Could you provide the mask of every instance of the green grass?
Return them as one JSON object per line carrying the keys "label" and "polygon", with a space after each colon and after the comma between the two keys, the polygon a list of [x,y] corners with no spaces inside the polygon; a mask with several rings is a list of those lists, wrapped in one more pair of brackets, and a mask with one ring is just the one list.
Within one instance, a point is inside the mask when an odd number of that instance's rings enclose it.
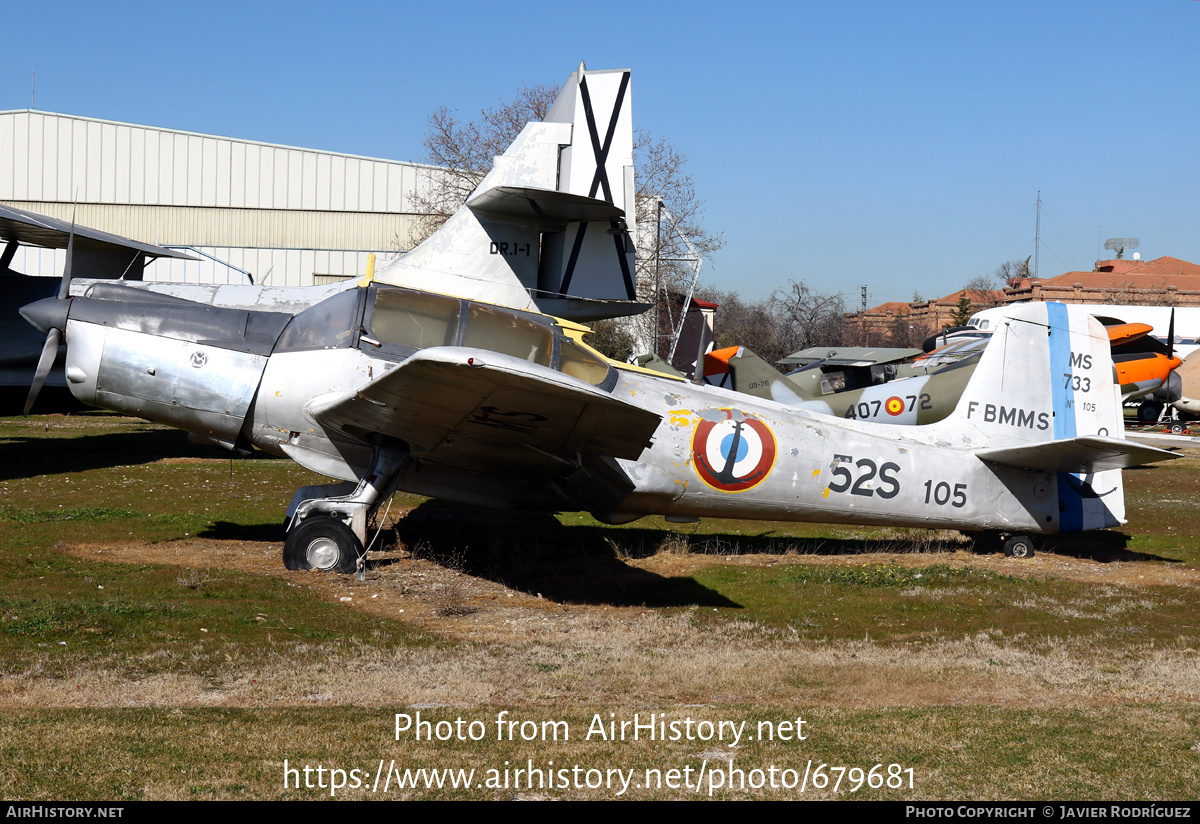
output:
{"label": "green grass", "polygon": [[[1050,575],[1032,576],[1016,561],[1008,573],[972,564],[968,546],[951,539],[931,543],[915,531],[710,520],[683,529],[655,517],[614,529],[583,515],[480,514],[406,498],[417,510],[400,525],[399,537],[434,564],[572,609],[576,604],[614,611],[631,622],[687,616],[690,631],[660,648],[629,652],[678,663],[734,643],[783,644],[778,673],[755,673],[773,687],[751,699],[736,690],[695,696],[624,673],[630,685],[618,702],[596,703],[589,680],[618,652],[529,640],[476,642],[466,630],[450,638],[415,630],[399,616],[380,618],[315,593],[293,576],[150,563],[112,563],[76,558],[63,547],[131,543],[170,548],[175,541],[240,541],[276,556],[282,510],[295,487],[317,479],[291,462],[263,457],[236,459],[156,426],[100,414],[0,419],[0,687],[14,694],[26,683],[85,687],[78,673],[102,673],[133,689],[164,675],[193,677],[216,696],[267,660],[285,670],[365,668],[396,654],[415,664],[509,655],[536,685],[513,702],[427,708],[431,716],[494,719],[499,711],[586,728],[592,713],[660,712],[736,720],[808,718],[813,736],[805,742],[750,742],[737,755],[738,766],[898,763],[915,771],[916,788],[901,795],[868,789],[853,798],[1157,799],[1195,796],[1200,714],[1191,704],[1144,695],[1118,704],[1098,693],[1061,693],[1059,705],[1022,707],[1015,675],[999,698],[991,677],[1006,677],[1019,658],[948,663],[945,675],[969,686],[935,706],[922,706],[922,695],[884,707],[863,707],[843,697],[841,679],[857,675],[856,648],[919,650],[986,634],[991,645],[1053,660],[1064,649],[1094,649],[1094,665],[1118,684],[1162,649],[1185,661],[1199,646],[1200,591],[1194,587],[1096,584]],[[374,770],[381,758],[404,766],[488,768],[530,760],[629,769],[699,767],[714,744],[581,741],[552,744],[395,741],[391,716],[413,700],[398,691],[395,706],[356,707],[353,671],[333,707],[293,697],[244,708],[196,708],[194,694],[159,707],[0,710],[0,793],[11,799],[316,798],[326,793],[283,788],[282,760]],[[1110,569],[1137,563],[1149,570],[1200,569],[1200,462],[1193,459],[1125,473],[1130,524],[1122,530],[1050,542],[1057,557]],[[797,650],[845,652],[830,672],[790,661],[787,643]],[[424,790],[389,797],[512,798],[517,791],[484,788],[461,792]],[[679,568],[704,555],[694,569],[659,575],[637,565],[663,551],[678,553]],[[528,793],[550,797],[611,797],[601,790]],[[722,790],[715,797],[793,797],[786,794]],[[633,797],[695,797],[681,790],[637,791]],[[1031,680],[1030,694],[1044,695],[1055,685]]]}
{"label": "green grass", "polygon": [[[885,709],[796,708],[791,712],[767,712],[741,705],[673,709],[644,705],[603,707],[619,721],[665,712],[669,719],[745,722],[746,735],[755,736],[761,722],[804,721],[805,741],[741,741],[732,763],[748,775],[755,769],[814,771],[823,763],[825,775],[836,780],[837,768],[871,770],[876,764],[911,769],[913,786],[871,788],[864,784],[855,792],[847,776],[836,794],[832,780],[822,789],[747,788],[711,787],[644,787],[648,771],[688,770],[694,783],[701,768],[730,763],[710,753],[730,750],[717,742],[585,739],[593,714],[573,709],[526,708],[510,715],[526,720],[567,722],[571,741],[529,742],[496,741],[495,720],[503,707],[427,708],[421,712],[426,720],[479,720],[486,725],[486,738],[477,742],[416,741],[408,734],[395,737],[394,712],[414,713],[407,708],[59,710],[6,712],[0,735],[0,758],[9,766],[0,777],[0,793],[10,800],[55,798],[126,801],[162,798],[233,799],[298,799],[343,798],[412,799],[615,798],[616,790],[579,788],[532,789],[512,784],[512,769],[532,766],[634,771],[627,798],[801,799],[844,798],[905,801],[942,798],[982,800],[1038,799],[1126,801],[1193,798],[1200,776],[1196,756],[1200,709],[1150,706],[1130,710],[1094,708],[997,712],[987,708]],[[445,788],[374,789],[373,776],[382,760],[385,769],[474,769],[479,786],[456,790]],[[327,788],[284,786],[284,759],[294,768],[320,767],[366,773],[362,786],[332,792]],[[509,787],[487,788],[487,770],[508,771]]]}
{"label": "green grass", "polygon": [[[378,619],[314,598],[282,579],[220,570],[204,570],[200,587],[180,583],[180,570],[174,566],[96,563],[61,553],[63,543],[169,542],[194,536],[271,540],[279,538],[282,509],[292,489],[314,478],[290,462],[259,456],[231,461],[216,450],[191,444],[183,434],[99,412],[79,416],[0,420],[0,445],[6,460],[0,471],[0,553],[7,561],[0,569],[0,658],[4,671],[17,674],[35,666],[50,676],[95,661],[110,662],[115,669],[143,673],[182,669],[211,673],[231,657],[250,657],[309,643],[405,645],[429,641],[400,622]],[[46,476],[37,472],[48,464],[64,471]]]}

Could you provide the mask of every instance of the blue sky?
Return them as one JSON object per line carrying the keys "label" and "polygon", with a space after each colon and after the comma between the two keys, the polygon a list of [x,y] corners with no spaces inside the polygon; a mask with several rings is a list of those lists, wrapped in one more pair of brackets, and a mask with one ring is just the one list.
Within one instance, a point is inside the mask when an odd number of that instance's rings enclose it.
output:
{"label": "blue sky", "polygon": [[470,116],[528,84],[559,84],[582,58],[590,68],[632,68],[635,123],[669,138],[688,156],[710,230],[723,232],[728,245],[704,265],[706,282],[757,299],[794,277],[858,303],[858,286],[868,284],[871,303],[947,294],[975,275],[1034,252],[1034,205],[1039,189],[1043,200],[1042,276],[1093,266],[1099,237],[1140,236],[1142,257],[1174,256],[1200,263],[1200,50],[1200,1],[1115,2],[891,3],[852,0],[839,3],[737,4],[647,3],[631,17],[614,13],[630,4],[482,3],[27,3],[5,10],[5,47],[0,50],[0,109],[29,107],[31,70],[35,70],[38,109],[388,158],[422,160],[427,115],[442,104]]}

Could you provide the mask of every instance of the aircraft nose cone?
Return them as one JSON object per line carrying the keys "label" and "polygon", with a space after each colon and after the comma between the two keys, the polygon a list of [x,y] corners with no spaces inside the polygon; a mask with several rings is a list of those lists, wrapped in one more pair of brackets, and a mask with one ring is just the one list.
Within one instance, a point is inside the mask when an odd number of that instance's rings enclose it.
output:
{"label": "aircraft nose cone", "polygon": [[52,328],[64,330],[71,301],[54,297],[49,297],[34,302],[20,308],[19,312],[29,323],[45,334]]}

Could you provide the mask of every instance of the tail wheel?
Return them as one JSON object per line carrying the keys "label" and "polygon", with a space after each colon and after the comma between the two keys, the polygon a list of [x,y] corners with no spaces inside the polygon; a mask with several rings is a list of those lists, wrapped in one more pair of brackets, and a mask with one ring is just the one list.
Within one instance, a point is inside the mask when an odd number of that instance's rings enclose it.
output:
{"label": "tail wheel", "polygon": [[1020,535],[1009,538],[1004,545],[1004,556],[1021,559],[1033,557],[1035,553],[1035,549],[1032,539],[1027,536]]}
{"label": "tail wheel", "polygon": [[318,515],[309,517],[290,531],[284,545],[283,556],[285,567],[294,570],[315,569],[321,571],[333,571],[348,574],[356,571],[358,558],[365,553],[362,544],[350,528],[337,519]]}

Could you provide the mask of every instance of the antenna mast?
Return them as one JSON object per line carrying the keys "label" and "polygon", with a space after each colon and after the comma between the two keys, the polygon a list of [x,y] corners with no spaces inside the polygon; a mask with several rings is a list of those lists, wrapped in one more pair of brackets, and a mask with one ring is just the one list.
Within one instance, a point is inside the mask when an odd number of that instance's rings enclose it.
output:
{"label": "antenna mast", "polygon": [[1034,276],[1035,279],[1039,277],[1040,267],[1040,224],[1041,206],[1040,189],[1037,196],[1037,212],[1035,234]]}

